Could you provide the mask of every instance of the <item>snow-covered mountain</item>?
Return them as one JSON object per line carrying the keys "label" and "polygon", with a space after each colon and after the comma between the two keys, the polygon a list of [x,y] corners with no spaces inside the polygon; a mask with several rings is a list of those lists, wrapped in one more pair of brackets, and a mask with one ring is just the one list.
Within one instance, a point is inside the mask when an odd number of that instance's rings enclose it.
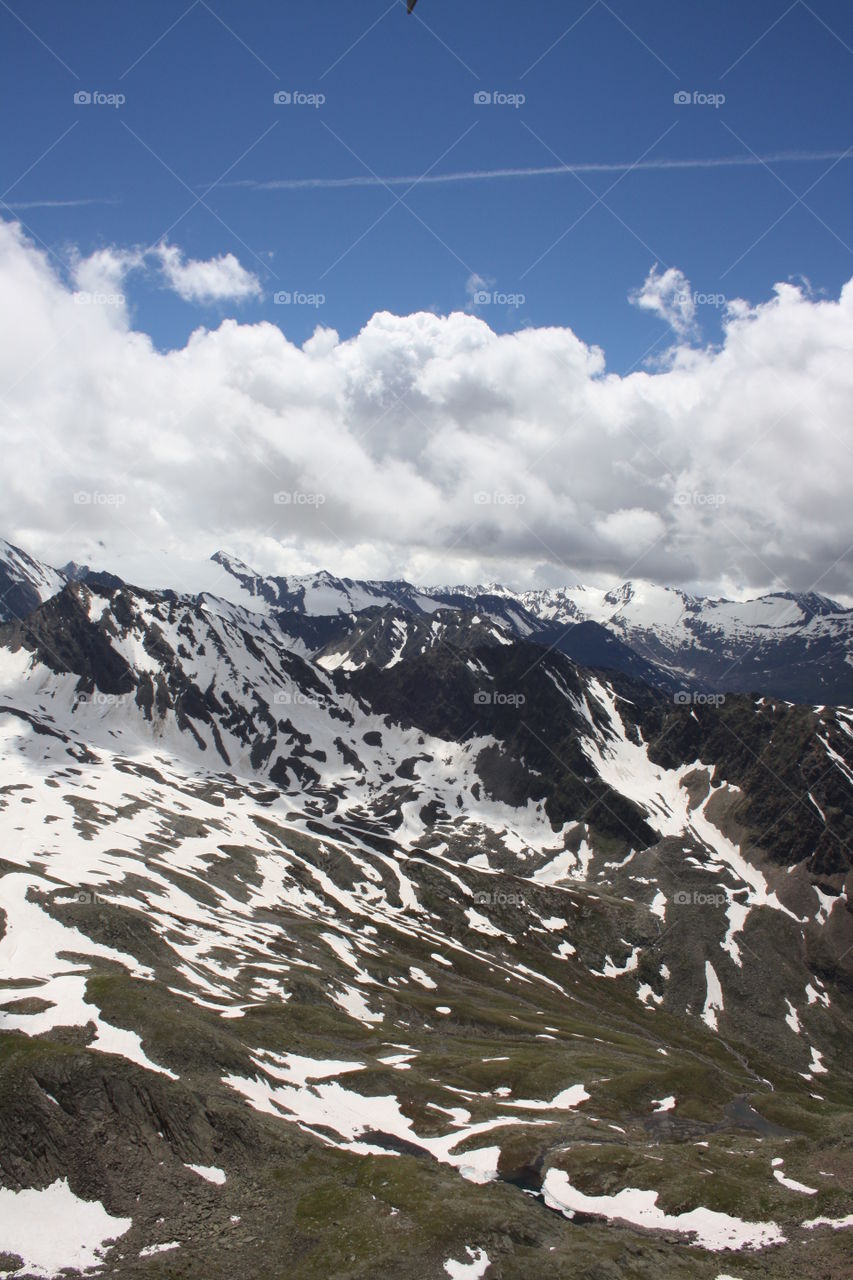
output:
{"label": "snow-covered mountain", "polygon": [[[392,606],[422,618],[448,607],[489,619],[515,636],[560,652],[584,666],[618,671],[674,695],[693,697],[734,692],[754,693],[814,705],[853,705],[853,611],[819,594],[774,593],[746,602],[706,599],[640,580],[608,591],[580,586],[515,593],[501,585],[418,587],[404,581],[365,581],[336,577],[328,572],[291,576],[263,576],[224,551],[210,557],[220,576],[201,596],[270,618],[303,656],[310,656],[347,637],[355,615]],[[71,580],[121,586],[118,576],[71,563],[57,572],[7,543],[0,545],[0,621],[23,617]]]}
{"label": "snow-covered mountain", "polygon": [[520,599],[532,615],[545,622],[568,628],[583,617],[603,625],[645,660],[667,671],[684,686],[721,692],[754,690],[790,700],[814,703],[853,702],[853,611],[818,594],[775,593],[744,602],[696,598],[675,589],[642,582],[628,582],[615,591],[598,591],[583,587],[521,593]]}
{"label": "snow-covered mountain", "polygon": [[338,578],[324,570],[310,575],[284,577],[262,576],[236,558],[220,551],[210,557],[236,581],[245,593],[245,603],[251,602],[256,610],[264,612],[288,611],[312,617],[330,617],[340,614],[351,614],[372,607],[400,603],[414,612],[430,612],[439,606],[439,602],[405,582],[358,581],[346,578]]}
{"label": "snow-covered mountain", "polygon": [[[318,649],[280,627],[281,593],[257,610],[217,597],[153,592],[86,576],[0,629],[0,823],[0,1262],[22,1278],[105,1264],[106,1274],[206,1277],[581,1277],[843,1276],[853,1169],[850,1044],[853,1027],[853,712],[744,696],[685,701],[616,671],[588,670],[477,607],[382,598],[356,611],[361,584],[342,583],[348,606],[303,616],[334,631]],[[340,588],[319,582],[327,609]]]}
{"label": "snow-covered mountain", "polygon": [[25,617],[42,602],[61,590],[66,581],[65,576],[12,544],[0,539],[0,622]]}
{"label": "snow-covered mountain", "polygon": [[619,671],[671,692],[683,691],[692,696],[710,693],[753,692],[810,704],[853,704],[853,610],[816,594],[777,593],[744,602],[696,598],[676,589],[639,581],[606,591],[581,586],[517,593],[500,586],[417,588],[407,583],[356,582],[323,574],[302,578],[264,578],[219,552],[214,558],[238,583],[246,601],[262,601],[291,633],[307,632],[306,614],[315,620],[310,634],[318,647],[333,634],[320,619],[393,604],[420,615],[446,606],[476,612],[507,628],[514,635],[560,651],[580,663]]}

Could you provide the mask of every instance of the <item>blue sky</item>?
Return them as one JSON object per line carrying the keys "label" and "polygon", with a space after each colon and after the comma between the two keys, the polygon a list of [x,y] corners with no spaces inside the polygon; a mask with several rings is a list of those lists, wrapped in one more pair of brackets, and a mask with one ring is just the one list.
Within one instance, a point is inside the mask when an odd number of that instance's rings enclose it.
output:
{"label": "blue sky", "polygon": [[[224,315],[271,320],[299,343],[321,322],[351,336],[378,310],[447,312],[471,305],[472,275],[486,292],[511,300],[478,308],[496,331],[557,324],[604,348],[610,368],[624,373],[667,344],[667,323],[626,301],[656,263],[681,268],[700,297],[766,299],[777,281],[807,277],[816,293],[834,296],[853,272],[849,215],[853,190],[850,125],[853,100],[853,9],[839,0],[694,3],[566,0],[520,5],[498,0],[421,0],[410,18],[401,0],[317,0],[313,3],[88,3],[12,0],[0,12],[6,67],[0,90],[3,114],[16,122],[4,139],[0,191],[32,236],[63,259],[72,245],[85,255],[103,246],[149,246],[166,239],[194,260],[231,253],[262,281],[263,297],[199,307],[167,292],[149,272],[127,281],[133,321],[162,348],[181,346],[196,325],[216,326]],[[375,179],[534,170],[562,165],[593,166],[577,172],[386,185]],[[721,308],[701,301],[696,313],[706,341],[718,338]],[[123,105],[74,105],[80,91],[125,95]],[[326,96],[322,105],[274,103],[275,92]],[[322,304],[275,305],[275,292],[323,296]],[[477,93],[525,96],[523,105],[475,103]],[[363,179],[370,185],[293,187],[294,181]],[[675,92],[726,96],[723,103],[673,101]]]}
{"label": "blue sky", "polygon": [[[0,477],[5,537],[52,562],[87,561],[163,586],[169,562],[199,563],[220,547],[264,570],[534,586],[644,578],[715,596],[812,589],[853,599],[853,511],[848,490],[853,442],[853,11],[848,0],[538,0],[420,0],[409,17],[403,0],[89,2],[0,0],[4,63],[0,102],[6,124],[0,169],[0,435],[10,465]],[[191,587],[194,572],[180,570],[171,585]]]}

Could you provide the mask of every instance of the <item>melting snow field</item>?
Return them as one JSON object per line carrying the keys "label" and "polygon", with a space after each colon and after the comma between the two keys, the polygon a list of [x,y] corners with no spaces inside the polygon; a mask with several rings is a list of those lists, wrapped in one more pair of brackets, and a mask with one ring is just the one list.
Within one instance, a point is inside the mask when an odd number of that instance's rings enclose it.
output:
{"label": "melting snow field", "polygon": [[112,1217],[100,1202],[81,1201],[70,1189],[67,1180],[58,1180],[45,1189],[15,1192],[0,1188],[0,1251],[23,1257],[27,1272],[51,1280],[63,1268],[86,1270],[100,1265],[105,1245],[126,1233],[132,1225],[132,1219]]}
{"label": "melting snow field", "polygon": [[485,1275],[490,1263],[489,1255],[483,1250],[466,1247],[466,1251],[472,1261],[466,1263],[449,1260],[444,1263],[444,1270],[452,1280],[478,1280]]}
{"label": "melting snow field", "polygon": [[583,1085],[578,1084],[561,1091],[553,1100],[547,1101],[524,1099],[514,1100],[504,1099],[501,1105],[533,1110],[563,1109],[567,1110],[573,1109],[590,1098],[590,1094],[586,1091]]}
{"label": "melting snow field", "polygon": [[35,996],[46,1002],[47,1008],[39,1014],[4,1015],[4,1030],[20,1030],[35,1036],[57,1027],[95,1025],[97,1034],[90,1047],[103,1052],[117,1054],[150,1070],[176,1078],[175,1074],[147,1058],[137,1033],[114,1027],[103,1019],[97,1008],[85,1000],[87,966],[65,957],[72,955],[109,959],[121,964],[137,977],[150,979],[153,975],[129,956],[92,941],[76,929],[63,925],[27,898],[31,889],[43,891],[50,887],[47,882],[27,875],[9,874],[0,879],[0,908],[5,913],[6,929],[0,944],[0,973],[5,981],[30,982],[29,986],[18,986],[16,997]]}
{"label": "melting snow field", "polygon": [[806,1221],[802,1224],[804,1228],[811,1229],[819,1227],[828,1227],[836,1230],[847,1228],[853,1228],[853,1213],[843,1218],[837,1219],[831,1219],[827,1217],[821,1217]]}
{"label": "melting snow field", "polygon": [[[47,1007],[4,1014],[4,1027],[37,1035],[58,1027],[94,1024],[92,1047],[176,1079],[172,1072],[149,1059],[138,1034],[112,1026],[87,998],[87,979],[105,962],[146,983],[155,975],[132,956],[95,942],[51,913],[55,906],[99,902],[140,911],[177,958],[169,990],[227,1018],[239,1018],[258,1004],[287,1000],[286,979],[293,968],[320,969],[309,951],[280,958],[278,909],[314,924],[312,938],[335,973],[327,997],[348,1017],[373,1030],[384,1021],[382,978],[371,976],[370,960],[382,956],[376,925],[424,945],[433,963],[452,970],[447,954],[462,953],[529,985],[534,980],[564,994],[568,988],[518,962],[506,968],[493,942],[516,942],[484,913],[487,896],[472,898],[484,911],[464,905],[474,893],[447,852],[432,850],[427,865],[450,882],[471,934],[462,943],[438,929],[403,868],[426,860],[426,851],[410,847],[408,862],[367,846],[353,829],[339,845],[310,835],[311,823],[290,802],[260,812],[251,794],[216,807],[204,774],[186,772],[177,759],[161,752],[135,751],[132,760],[102,750],[84,770],[68,767],[65,746],[29,748],[29,731],[0,719],[0,733],[20,748],[8,757],[8,829],[16,834],[3,855],[20,868],[0,878],[0,902],[5,928],[0,943],[0,974],[16,983],[16,998],[37,997]],[[549,1100],[511,1097],[509,1086],[463,1097],[496,1099],[502,1114],[473,1125],[468,1110],[426,1104],[449,1118],[441,1136],[420,1137],[394,1093],[369,1097],[341,1084],[338,1077],[370,1069],[369,1063],[258,1052],[245,1074],[224,1079],[254,1108],[299,1126],[325,1143],[365,1155],[398,1156],[388,1138],[419,1148],[475,1184],[497,1178],[502,1132],[510,1125],[557,1125],[567,1118],[540,1113],[568,1112],[591,1098],[582,1083],[571,1085]],[[614,696],[597,682],[592,688],[610,717],[612,732],[601,732],[586,746],[602,778],[639,804],[663,835],[689,837],[707,852],[700,867],[729,877],[737,887],[725,886],[728,927],[721,963],[742,965],[735,939],[754,907],[787,912],[756,869],[693,802],[683,780],[699,765],[668,771],[649,762],[647,747],[624,736]],[[45,1191],[0,1192],[0,1250],[21,1254],[33,1275],[52,1277],[62,1268],[96,1266],[105,1241],[128,1232],[132,1221],[110,1217],[101,1204],[82,1202],[59,1180]],[[576,1211],[685,1235],[707,1250],[755,1249],[785,1242],[777,1224],[748,1222],[702,1207],[675,1215],[658,1208],[656,1191],[625,1188],[613,1196],[589,1196],[572,1186],[566,1173],[551,1169],[544,1182],[545,1203],[571,1217]],[[570,853],[533,806],[519,812],[482,800],[470,803],[471,822],[502,832],[502,847],[526,859],[528,846],[550,859],[530,877],[542,889],[566,879],[586,881],[595,855],[584,839]],[[424,827],[414,816],[425,797],[443,795],[458,774],[470,788],[472,749],[449,748],[440,760],[425,751],[415,770],[424,795],[409,807],[399,839],[419,839]],[[576,892],[560,888],[559,914],[532,914],[543,944],[564,960],[577,954],[573,944],[557,935],[573,931]],[[433,975],[408,961],[387,983],[452,1000],[439,969]],[[637,973],[642,949],[622,938],[592,976],[615,980]],[[703,1023],[713,1032],[725,1010],[723,988],[713,963],[706,960]],[[443,1267],[448,1276],[478,1280],[490,1266],[485,1250],[467,1247],[467,1260],[448,1259]],[[253,874],[233,884],[221,843],[224,838],[253,852]],[[387,1042],[382,1064],[405,1073],[418,1055],[407,1046]],[[227,1182],[224,1169],[188,1164],[186,1169],[217,1187]],[[815,1196],[815,1190],[788,1178],[775,1160],[772,1178],[791,1192]],[[357,880],[341,884],[325,867],[345,856]],[[851,1218],[815,1218],[804,1226],[836,1229],[853,1226]],[[658,889],[647,907],[666,924],[668,897]],[[638,983],[637,997],[648,1008],[664,1001],[648,983]],[[827,1073],[820,1051],[811,1046],[808,1080]],[[467,859],[473,875],[495,874],[486,854]],[[809,1004],[830,1005],[817,979],[804,990]],[[793,1035],[805,1034],[795,1005],[788,1000],[786,1023]],[[669,1094],[651,1102],[658,1114],[674,1110],[678,1100]],[[147,1246],[140,1258],[180,1248],[176,1242]],[[437,1022],[455,1011],[445,1003],[433,1006]],[[493,1144],[459,1152],[467,1142],[480,1138]],[[402,1034],[389,1014],[386,1035]],[[55,766],[45,791],[43,765]]]}
{"label": "melting snow field", "polygon": [[[398,1152],[370,1141],[371,1134],[388,1135],[426,1150],[438,1161],[452,1166],[469,1181],[483,1183],[497,1179],[500,1147],[496,1145],[458,1153],[456,1149],[468,1139],[498,1129],[519,1124],[540,1125],[555,1122],[505,1115],[475,1124],[468,1124],[459,1116],[453,1121],[454,1131],[441,1137],[420,1137],[394,1095],[368,1096],[346,1089],[337,1080],[299,1085],[273,1083],[259,1075],[251,1079],[234,1076],[225,1077],[224,1082],[245,1097],[255,1110],[278,1116],[288,1116],[329,1144],[335,1146],[327,1131],[337,1133],[349,1149],[360,1154],[396,1156]],[[582,1086],[574,1086],[549,1103],[518,1102],[517,1106],[532,1109],[576,1106],[581,1100]],[[278,1081],[291,1081],[294,1075],[288,1066],[277,1066],[271,1054],[266,1060],[254,1059],[260,1071]],[[317,1062],[316,1076],[336,1074],[326,1063]],[[309,1072],[302,1070],[302,1079],[310,1079]],[[343,1068],[352,1070],[354,1064],[348,1063]]]}
{"label": "melting snow field", "polygon": [[693,1243],[710,1251],[756,1249],[786,1242],[778,1225],[746,1222],[726,1214],[700,1207],[678,1215],[669,1215],[656,1206],[659,1192],[627,1188],[612,1196],[589,1196],[571,1185],[568,1175],[563,1171],[551,1169],[546,1175],[543,1191],[546,1204],[571,1216],[578,1211],[624,1221],[643,1228],[665,1230],[694,1236]]}
{"label": "melting snow field", "polygon": [[164,1243],[150,1245],[142,1249],[139,1253],[139,1258],[146,1258],[170,1251],[180,1247],[180,1241],[173,1241]]}
{"label": "melting snow field", "polygon": [[[755,907],[770,907],[796,919],[769,888],[764,873],[746,859],[741,851],[709,818],[706,811],[715,797],[712,793],[699,807],[693,808],[683,782],[692,772],[705,769],[699,760],[676,769],[667,769],[649,760],[647,743],[634,743],[628,735],[619,712],[615,694],[598,680],[591,680],[589,689],[606,711],[615,732],[603,744],[593,737],[585,742],[584,749],[602,779],[633,800],[648,814],[649,820],[663,836],[691,835],[713,855],[714,861],[734,879],[737,887],[720,885],[728,900],[729,930],[721,948],[740,966],[741,959],[735,938],[744,928],[750,910]],[[723,1007],[716,1004],[716,978],[709,975],[709,1003],[703,1016],[711,1029],[716,1029],[716,1015]],[[732,893],[744,890],[747,894],[745,903],[735,900]],[[659,916],[662,905],[657,895],[651,909]],[[593,723],[589,708],[585,704],[581,709]]]}
{"label": "melting snow field", "polygon": [[660,1113],[667,1112],[673,1110],[676,1106],[676,1097],[671,1095],[659,1100],[653,1100],[655,1107],[655,1112]]}
{"label": "melting snow field", "polygon": [[706,962],[705,968],[707,989],[706,1000],[702,1015],[703,1020],[709,1028],[716,1031],[718,1027],[718,1013],[723,1011],[724,1007],[722,988],[716,973],[710,962]]}
{"label": "melting snow field", "polygon": [[809,1195],[815,1195],[819,1191],[815,1188],[811,1188],[802,1183],[787,1177],[782,1170],[783,1162],[782,1158],[777,1158],[772,1161],[774,1179],[788,1189]]}

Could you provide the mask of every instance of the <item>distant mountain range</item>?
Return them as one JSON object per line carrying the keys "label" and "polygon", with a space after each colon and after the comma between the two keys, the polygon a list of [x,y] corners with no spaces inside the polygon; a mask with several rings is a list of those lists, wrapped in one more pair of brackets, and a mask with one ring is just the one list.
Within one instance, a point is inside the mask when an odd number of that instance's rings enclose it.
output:
{"label": "distant mountain range", "polygon": [[[222,597],[271,619],[308,655],[348,632],[349,621],[365,610],[395,608],[420,617],[448,608],[477,613],[501,625],[512,635],[562,653],[585,666],[618,671],[684,698],[745,691],[815,705],[853,705],[853,611],[820,594],[773,593],[745,602],[697,598],[677,589],[636,581],[607,592],[582,586],[515,593],[499,586],[421,588],[404,581],[358,581],[324,572],[300,576],[264,576],[227,553],[218,552],[211,558],[223,571]],[[71,580],[120,584],[115,575],[71,564],[57,571],[9,544],[0,542],[0,621],[23,617]]]}
{"label": "distant mountain range", "polygon": [[[584,666],[619,671],[683,698],[693,699],[712,694],[747,692],[815,705],[853,705],[853,611],[820,594],[774,593],[744,602],[698,598],[675,589],[636,580],[610,592],[581,586],[516,593],[497,585],[420,588],[404,581],[368,581],[339,578],[327,572],[296,576],[263,576],[229,554],[220,551],[211,558],[224,572],[222,597],[274,620],[308,655],[348,632],[346,620],[370,609],[396,608],[423,617],[445,608],[472,611],[497,622],[515,636],[563,653]],[[119,585],[118,576],[71,563],[58,571],[0,540],[0,621],[23,617],[69,582],[90,580]]]}
{"label": "distant mountain range", "polygon": [[[239,585],[247,605],[270,613],[291,632],[312,630],[308,619],[326,619],[394,605],[418,615],[449,607],[477,612],[501,624],[514,635],[561,652],[583,665],[617,670],[672,692],[681,690],[691,696],[710,693],[751,692],[814,704],[853,704],[853,611],[830,599],[814,594],[775,593],[745,602],[703,599],[645,582],[630,582],[613,591],[577,587],[515,593],[498,585],[418,588],[404,581],[356,581],[322,572],[309,576],[265,577],[221,551],[212,557]],[[315,636],[329,633],[318,620],[313,623]]]}

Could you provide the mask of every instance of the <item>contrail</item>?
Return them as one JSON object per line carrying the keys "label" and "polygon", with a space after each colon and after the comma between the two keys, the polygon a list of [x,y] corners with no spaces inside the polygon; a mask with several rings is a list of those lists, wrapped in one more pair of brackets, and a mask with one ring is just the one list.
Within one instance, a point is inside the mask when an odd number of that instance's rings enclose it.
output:
{"label": "contrail", "polygon": [[242,179],[220,184],[225,187],[236,187],[262,191],[328,189],[360,187],[390,187],[446,184],[591,173],[625,173],[633,171],[671,171],[750,167],[786,163],[830,162],[853,158],[853,147],[844,151],[832,150],[817,152],[794,151],[772,153],[764,156],[745,155],[691,159],[652,159],[635,162],[586,162],[570,165],[556,165],[532,168],[516,167],[485,170],[470,170],[426,175],[380,177],[369,174],[337,178],[288,178],[265,180]]}
{"label": "contrail", "polygon": [[64,208],[81,207],[93,205],[106,205],[117,204],[118,200],[114,198],[81,198],[79,199],[48,199],[25,201],[1,202],[5,208],[12,210],[24,210],[46,208]]}

